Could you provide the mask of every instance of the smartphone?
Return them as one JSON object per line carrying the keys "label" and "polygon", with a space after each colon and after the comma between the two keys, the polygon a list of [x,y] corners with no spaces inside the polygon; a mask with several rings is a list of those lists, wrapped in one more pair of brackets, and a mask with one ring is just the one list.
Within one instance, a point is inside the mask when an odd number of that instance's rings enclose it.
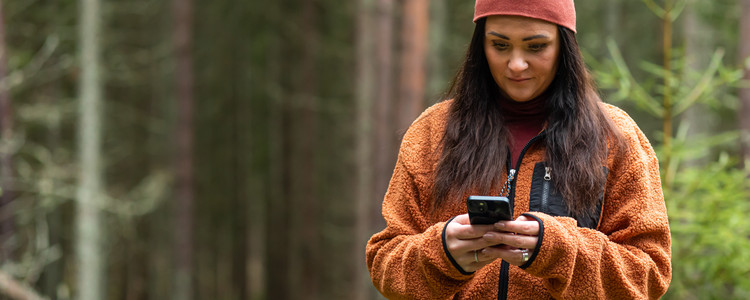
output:
{"label": "smartphone", "polygon": [[470,223],[474,225],[483,224],[493,224],[502,220],[511,220],[512,216],[509,201],[507,197],[491,196],[469,196],[467,200],[467,207],[470,220]]}

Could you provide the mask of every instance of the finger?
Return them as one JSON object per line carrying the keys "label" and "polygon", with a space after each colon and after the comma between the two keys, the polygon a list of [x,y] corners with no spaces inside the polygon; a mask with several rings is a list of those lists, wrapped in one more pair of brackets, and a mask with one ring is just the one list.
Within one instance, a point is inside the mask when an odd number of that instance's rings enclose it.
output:
{"label": "finger", "polygon": [[468,263],[462,264],[461,265],[462,269],[467,272],[474,272],[491,263],[495,260],[495,259],[476,262],[474,262],[472,257],[472,261]]}
{"label": "finger", "polygon": [[468,214],[463,214],[455,217],[448,226],[447,230],[447,234],[452,237],[460,239],[473,239],[480,238],[486,231],[493,230],[494,226],[492,225],[471,225],[469,219]]}
{"label": "finger", "polygon": [[456,223],[457,224],[452,224],[445,230],[450,230],[449,234],[458,239],[474,239],[481,238],[485,233],[494,229],[494,225],[463,225]]}
{"label": "finger", "polygon": [[470,225],[470,219],[468,215],[468,214],[457,215],[452,221],[462,225]]}
{"label": "finger", "polygon": [[493,246],[497,244],[480,237],[481,238],[469,239],[457,239],[448,241],[446,245],[450,253],[460,255],[466,253],[471,253],[471,257],[473,261],[473,251],[480,250],[484,248]]}
{"label": "finger", "polygon": [[483,254],[492,259],[499,258],[512,264],[517,266],[521,266],[527,262],[524,258],[524,252],[527,256],[531,256],[532,250],[524,249],[519,249],[506,246],[499,246],[497,247],[490,247],[483,250]]}
{"label": "finger", "polygon": [[522,216],[514,221],[501,221],[494,224],[494,228],[499,231],[511,232],[524,235],[531,235],[535,236],[539,234],[539,224],[536,220],[523,216]]}
{"label": "finger", "polygon": [[464,270],[472,272],[479,269],[488,264],[492,263],[496,258],[488,255],[484,252],[484,248],[474,251],[468,252],[467,258],[463,260],[462,267]]}
{"label": "finger", "polygon": [[498,258],[490,253],[492,253],[492,246],[487,247],[483,248],[476,250],[477,256],[477,260],[481,263],[488,263],[493,261]]}
{"label": "finger", "polygon": [[521,248],[532,249],[536,247],[538,240],[538,236],[533,236],[518,234],[514,234],[505,232],[488,231],[490,232],[485,233],[482,238],[488,243],[493,244],[502,244],[517,248]]}

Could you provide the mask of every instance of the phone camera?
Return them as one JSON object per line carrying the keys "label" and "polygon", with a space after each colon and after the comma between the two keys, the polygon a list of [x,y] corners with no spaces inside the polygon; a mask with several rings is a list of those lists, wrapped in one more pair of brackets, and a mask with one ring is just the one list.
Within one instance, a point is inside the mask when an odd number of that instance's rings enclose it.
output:
{"label": "phone camera", "polygon": [[487,203],[483,201],[479,201],[477,202],[470,202],[470,211],[472,211],[474,213],[483,213],[487,212],[488,208],[487,207]]}

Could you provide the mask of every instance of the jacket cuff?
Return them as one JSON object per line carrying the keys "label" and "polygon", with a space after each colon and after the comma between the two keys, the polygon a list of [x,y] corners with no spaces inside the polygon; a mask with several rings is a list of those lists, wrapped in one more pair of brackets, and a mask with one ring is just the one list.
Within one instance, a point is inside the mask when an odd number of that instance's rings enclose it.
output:
{"label": "jacket cuff", "polygon": [[539,228],[538,239],[535,249],[530,258],[527,262],[520,266],[521,269],[525,269],[529,267],[535,260],[543,244],[544,232],[544,222],[538,217],[529,213],[525,213],[521,215],[531,218],[535,219],[539,224]]}
{"label": "jacket cuff", "polygon": [[457,271],[461,273],[459,274],[466,275],[472,275],[475,273],[473,272],[468,272],[464,271],[461,267],[455,260],[450,253],[447,246],[446,239],[446,233],[447,225],[456,217],[453,217],[445,223],[445,224],[442,231],[442,244],[444,252],[446,256],[451,263],[455,269]]}
{"label": "jacket cuff", "polygon": [[562,276],[572,268],[572,264],[575,259],[575,255],[577,246],[575,242],[570,240],[568,233],[569,228],[577,228],[577,220],[567,217],[555,217],[542,213],[534,212],[525,214],[530,217],[537,219],[540,223],[544,223],[544,239],[541,238],[533,257],[528,263],[523,266],[524,270],[532,275],[545,278]]}

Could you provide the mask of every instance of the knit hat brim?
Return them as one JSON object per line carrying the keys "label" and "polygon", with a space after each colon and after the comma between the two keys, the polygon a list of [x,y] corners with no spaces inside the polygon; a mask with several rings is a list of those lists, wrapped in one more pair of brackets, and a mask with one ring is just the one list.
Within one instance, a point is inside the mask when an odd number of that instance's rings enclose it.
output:
{"label": "knit hat brim", "polygon": [[474,18],[474,22],[481,18],[493,15],[509,15],[520,16],[539,19],[563,26],[576,33],[576,17],[575,6],[573,0],[480,0],[476,0]]}

